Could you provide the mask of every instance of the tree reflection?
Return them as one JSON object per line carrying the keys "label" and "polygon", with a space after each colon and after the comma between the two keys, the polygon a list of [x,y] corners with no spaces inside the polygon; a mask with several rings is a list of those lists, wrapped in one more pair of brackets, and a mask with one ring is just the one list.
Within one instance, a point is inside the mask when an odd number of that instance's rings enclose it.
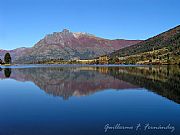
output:
{"label": "tree reflection", "polygon": [[9,78],[11,75],[11,69],[9,68],[5,68],[4,70],[4,74],[6,78]]}

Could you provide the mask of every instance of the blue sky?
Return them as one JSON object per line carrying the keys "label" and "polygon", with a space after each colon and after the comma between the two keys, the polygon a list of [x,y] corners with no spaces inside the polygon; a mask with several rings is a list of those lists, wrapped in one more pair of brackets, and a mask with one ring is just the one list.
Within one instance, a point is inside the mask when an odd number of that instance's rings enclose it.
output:
{"label": "blue sky", "polygon": [[180,0],[0,0],[0,49],[12,49],[20,47],[30,47],[32,46],[41,39],[47,34],[54,32],[58,32],[65,28],[69,29],[70,31],[77,32],[87,32],[93,34],[97,36],[106,38],[111,39],[146,39],[176,26],[180,24]]}

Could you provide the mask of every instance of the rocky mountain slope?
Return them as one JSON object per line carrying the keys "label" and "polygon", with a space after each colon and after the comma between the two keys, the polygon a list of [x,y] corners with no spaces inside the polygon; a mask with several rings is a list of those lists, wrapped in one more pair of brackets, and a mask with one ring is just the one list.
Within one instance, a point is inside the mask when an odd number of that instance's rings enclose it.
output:
{"label": "rocky mountain slope", "polygon": [[141,42],[129,47],[121,49],[110,54],[110,57],[113,59],[119,57],[120,61],[124,63],[129,63],[136,64],[134,63],[145,64],[151,63],[158,64],[176,64],[180,63],[180,25],[176,27],[169,30],[158,35]]}
{"label": "rocky mountain slope", "polygon": [[[125,40],[121,39],[111,40],[100,38],[90,34],[86,33],[79,33],[81,32],[73,33],[66,29],[65,29],[61,32],[55,32],[46,36],[37,43],[31,48],[22,48],[10,51],[11,54],[14,62],[17,63],[31,63],[52,59],[63,59],[67,60],[74,59],[89,59],[97,57],[102,55],[111,53],[122,48],[130,46],[135,44],[141,42],[140,40]],[[0,56],[2,57],[5,52],[8,52],[6,51],[0,50]]]}

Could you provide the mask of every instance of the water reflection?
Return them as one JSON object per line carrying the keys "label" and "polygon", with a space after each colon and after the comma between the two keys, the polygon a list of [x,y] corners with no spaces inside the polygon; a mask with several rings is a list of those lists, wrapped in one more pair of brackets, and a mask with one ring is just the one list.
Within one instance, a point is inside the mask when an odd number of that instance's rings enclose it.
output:
{"label": "water reflection", "polygon": [[141,66],[135,67],[92,67],[46,67],[26,68],[22,68],[4,69],[4,75],[0,71],[0,78],[4,79],[7,77],[20,81],[30,81],[37,85],[41,89],[47,93],[56,96],[60,96],[66,99],[72,96],[82,96],[91,94],[100,91],[108,89],[123,90],[138,88],[145,88],[167,98],[177,103],[180,103],[180,68],[177,66],[156,66],[148,67],[150,66],[140,67]]}
{"label": "water reflection", "polygon": [[9,78],[11,74],[11,69],[9,68],[5,68],[4,70],[4,74],[6,78]]}
{"label": "water reflection", "polygon": [[143,87],[156,93],[169,99],[174,101],[178,103],[180,103],[180,67],[178,66],[155,66],[151,67],[119,67],[115,69],[112,69],[112,72],[110,72],[111,75],[121,80],[126,81],[134,85],[136,85],[140,87]]}

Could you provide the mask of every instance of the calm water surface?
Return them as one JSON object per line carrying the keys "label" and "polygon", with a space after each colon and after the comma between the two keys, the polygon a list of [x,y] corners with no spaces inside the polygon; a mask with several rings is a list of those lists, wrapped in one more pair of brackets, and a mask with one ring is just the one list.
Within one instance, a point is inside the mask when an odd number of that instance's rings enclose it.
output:
{"label": "calm water surface", "polygon": [[132,135],[136,134],[157,135],[163,134],[166,135],[179,135],[180,131],[180,67],[176,66],[98,66],[100,67],[92,66],[37,66],[23,66],[1,67],[0,70],[0,135],[79,135],[124,134]]}

